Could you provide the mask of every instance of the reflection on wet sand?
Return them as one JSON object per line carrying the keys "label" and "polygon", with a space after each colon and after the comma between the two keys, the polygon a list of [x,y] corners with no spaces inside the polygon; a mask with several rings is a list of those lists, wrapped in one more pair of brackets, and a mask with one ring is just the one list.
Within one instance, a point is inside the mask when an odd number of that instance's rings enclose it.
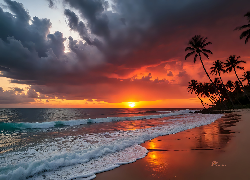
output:
{"label": "reflection on wet sand", "polygon": [[[222,152],[229,142],[234,135],[235,132],[231,131],[230,128],[231,126],[235,126],[235,123],[239,122],[239,117],[233,114],[229,114],[224,117],[218,120],[211,124],[184,131],[176,134],[156,138],[141,145],[145,147],[149,150],[148,156],[143,159],[147,165],[147,171],[150,171],[152,176],[156,178],[162,178],[164,174],[170,177],[175,177],[175,174],[170,174],[173,172],[170,170],[178,171],[174,168],[186,168],[191,165],[196,163],[200,163],[202,165],[207,164],[211,165],[210,160],[211,153],[215,153]],[[198,156],[192,152],[198,152]],[[156,177],[158,173],[159,177]]]}
{"label": "reflection on wet sand", "polygon": [[168,162],[164,160],[166,159],[161,159],[159,155],[161,154],[158,152],[153,151],[153,152],[148,153],[148,158],[147,158],[150,165],[149,168],[155,173],[152,173],[152,176],[155,176],[157,173],[166,171],[168,167]]}

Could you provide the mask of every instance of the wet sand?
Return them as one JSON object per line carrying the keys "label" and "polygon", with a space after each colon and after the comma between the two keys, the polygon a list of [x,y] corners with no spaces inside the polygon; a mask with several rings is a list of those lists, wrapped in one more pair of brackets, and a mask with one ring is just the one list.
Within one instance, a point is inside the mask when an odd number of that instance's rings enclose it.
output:
{"label": "wet sand", "polygon": [[215,179],[224,180],[249,180],[250,178],[250,124],[250,109],[246,109],[244,110],[239,110],[236,112],[228,114],[211,124],[184,131],[179,133],[159,137],[147,142],[143,143],[142,146],[146,147],[149,151],[146,157],[130,164],[120,166],[120,167],[110,171],[98,174],[95,180],[142,180],[151,180],[155,179],[174,180],[217,180]]}

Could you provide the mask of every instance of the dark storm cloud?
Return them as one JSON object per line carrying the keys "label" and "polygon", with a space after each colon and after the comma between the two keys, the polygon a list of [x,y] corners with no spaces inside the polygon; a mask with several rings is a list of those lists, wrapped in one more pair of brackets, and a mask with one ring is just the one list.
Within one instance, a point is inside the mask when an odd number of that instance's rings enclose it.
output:
{"label": "dark storm cloud", "polygon": [[[183,48],[188,41],[193,35],[202,33],[211,31],[217,26],[218,28],[222,24],[225,18],[231,18],[239,15],[248,10],[246,4],[250,5],[250,2],[245,0],[237,1],[224,1],[206,0],[202,1],[194,0],[187,1],[183,0],[177,2],[172,0],[168,1],[163,0],[151,1],[140,0],[136,1],[132,0],[116,0],[112,6],[114,11],[105,11],[103,0],[85,0],[87,1],[77,0],[73,1],[65,0],[70,6],[76,9],[80,12],[82,18],[86,20],[91,34],[95,36],[103,43],[104,47],[102,50],[108,62],[129,67],[140,67],[144,65],[154,64],[163,60],[182,55],[184,56]],[[99,27],[97,32],[93,27]],[[105,21],[102,21],[102,17],[105,17]],[[232,32],[233,28],[228,30]],[[158,48],[159,44],[162,48]],[[103,27],[99,25],[101,23]]]}
{"label": "dark storm cloud", "polygon": [[[245,44],[239,40],[237,32],[232,30],[236,27],[245,23],[243,14],[249,11],[250,1],[246,0],[235,1],[231,0],[206,0],[202,1],[196,0],[181,0],[177,2],[173,0],[159,0],[155,1],[137,0],[115,0],[110,4],[104,0],[63,0],[69,7],[64,11],[68,25],[71,30],[79,33],[81,40],[76,40],[71,37],[64,37],[62,33],[58,31],[51,35],[49,30],[52,25],[49,19],[32,18],[24,8],[22,4],[15,1],[4,0],[11,13],[5,12],[0,7],[0,68],[2,76],[10,78],[16,83],[33,85],[35,92],[29,92],[29,97],[37,97],[36,92],[40,92],[44,95],[55,96],[71,99],[106,99],[113,94],[121,94],[126,88],[151,90],[157,95],[156,88],[163,90],[157,96],[168,97],[163,93],[165,89],[174,89],[175,87],[166,80],[153,79],[151,73],[138,80],[111,78],[114,76],[125,76],[142,67],[152,67],[149,72],[154,69],[153,65],[157,65],[165,71],[167,76],[171,76],[182,85],[189,81],[188,70],[183,70],[183,63],[185,54],[184,50],[190,38],[197,33],[207,37],[213,42],[211,48],[215,55],[219,53],[219,57],[225,57],[229,51],[233,53],[238,52],[242,57],[248,53]],[[68,39],[70,52],[65,54],[64,42]],[[176,76],[172,75],[175,71],[180,73]],[[49,1],[54,7],[54,1]],[[147,99],[155,99],[153,96]]]}
{"label": "dark storm cloud", "polygon": [[65,2],[69,3],[71,6],[81,11],[83,18],[88,20],[88,25],[92,33],[97,35],[100,36],[108,37],[110,33],[109,31],[108,22],[108,18],[106,14],[104,13],[105,9],[107,6],[107,2],[102,1],[98,0],[91,0],[77,1],[65,0]]}
{"label": "dark storm cloud", "polygon": [[70,9],[65,9],[64,13],[68,19],[68,24],[71,30],[77,31],[82,39],[86,41],[89,45],[92,45],[93,44],[90,40],[85,24],[81,21],[79,21],[79,19],[77,15],[72,11],[68,10]]}
{"label": "dark storm cloud", "polygon": [[[37,17],[31,18],[28,13],[24,8],[22,4],[14,1],[5,0],[10,10],[14,15],[14,17],[11,13],[5,12],[0,8],[0,39],[7,43],[9,42],[8,38],[13,37],[13,39],[20,41],[23,47],[26,48],[31,52],[37,52],[39,57],[46,57],[48,49],[52,48],[57,54],[58,52],[58,45],[61,49],[62,52],[64,49],[63,41],[57,38],[61,38],[59,33],[49,34],[49,29],[51,26],[50,20],[46,19],[40,19]],[[51,40],[48,43],[47,38]],[[33,22],[29,25],[29,21]],[[58,40],[59,41],[55,41],[55,39]],[[55,37],[53,40],[53,36]]]}
{"label": "dark storm cloud", "polygon": [[[68,78],[68,82],[63,79],[65,76],[74,78],[76,76],[82,76],[81,72],[97,60],[101,60],[97,58],[98,54],[96,48],[89,47],[76,41],[75,45],[75,49],[78,49],[79,53],[77,54],[73,52],[67,54],[63,53],[65,49],[64,44],[65,39],[62,33],[58,31],[53,34],[49,34],[49,28],[51,27],[51,23],[49,19],[39,19],[37,16],[31,19],[27,11],[25,11],[22,4],[14,1],[6,0],[6,3],[13,14],[3,11],[0,7],[0,69],[2,72],[2,76],[12,78],[12,82],[24,84],[50,84],[54,82],[63,83],[70,83],[73,81]],[[80,59],[74,57],[80,53],[81,53]],[[31,26],[29,23],[31,21]]]}

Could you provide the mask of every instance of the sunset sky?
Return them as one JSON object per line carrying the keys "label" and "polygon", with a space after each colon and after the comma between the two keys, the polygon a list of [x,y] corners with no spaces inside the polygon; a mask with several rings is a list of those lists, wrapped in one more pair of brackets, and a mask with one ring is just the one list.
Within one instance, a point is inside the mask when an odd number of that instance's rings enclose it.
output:
{"label": "sunset sky", "polygon": [[[193,79],[203,82],[209,82],[199,60],[194,64],[192,56],[185,61],[185,49],[188,45],[188,41],[195,35],[206,37],[213,43],[207,46],[213,53],[209,60],[203,57],[205,67],[209,70],[213,62],[218,59],[224,62],[231,55],[241,56],[241,60],[246,60],[245,70],[250,70],[250,42],[246,44],[238,38],[242,31],[234,31],[235,27],[249,23],[244,15],[250,10],[250,0],[125,0],[19,0],[15,1],[7,0],[0,0],[0,108],[19,107],[35,107],[92,108],[127,108],[133,106],[139,108],[149,107],[174,108],[198,108],[202,106],[198,98],[187,91],[188,82]],[[223,80],[236,80],[234,72],[222,75]],[[241,77],[244,71],[237,71]]]}

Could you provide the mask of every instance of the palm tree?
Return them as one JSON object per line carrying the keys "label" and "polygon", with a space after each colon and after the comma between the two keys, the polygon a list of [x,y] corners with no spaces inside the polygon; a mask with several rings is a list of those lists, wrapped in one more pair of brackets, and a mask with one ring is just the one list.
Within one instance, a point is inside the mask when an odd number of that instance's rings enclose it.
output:
{"label": "palm tree", "polygon": [[246,73],[245,71],[243,77],[245,77],[241,79],[244,79],[241,81],[246,81],[246,79],[249,87],[250,83],[250,71],[246,71]]}
{"label": "palm tree", "polygon": [[199,35],[195,35],[189,42],[189,43],[187,44],[191,46],[186,47],[185,51],[192,51],[185,56],[185,61],[189,56],[194,55],[194,64],[196,61],[197,57],[199,57],[202,64],[204,70],[206,74],[211,82],[212,84],[213,82],[210,77],[205,67],[201,58],[201,56],[202,54],[209,59],[208,53],[210,54],[214,54],[209,50],[205,49],[206,46],[213,43],[209,42],[206,43],[207,38],[208,37],[204,38]]}
{"label": "palm tree", "polygon": [[[214,65],[210,68],[211,70],[210,74],[214,74],[217,75],[218,73],[221,83],[222,83],[222,87],[221,92],[226,92],[226,93],[230,100],[234,108],[234,105],[230,95],[225,87],[225,86],[221,77],[221,73],[220,75],[221,72],[225,73],[224,64],[222,61],[218,60],[217,60],[212,64]],[[224,95],[223,97],[225,97]]]}
{"label": "palm tree", "polygon": [[214,88],[211,89],[211,83],[203,83],[202,87],[203,89],[202,90],[202,94],[200,95],[205,95],[203,96],[208,97],[209,101],[213,104],[214,104],[213,100],[214,100],[212,96],[210,95],[214,92]]}
{"label": "palm tree", "polygon": [[227,67],[226,72],[231,72],[233,69],[240,85],[242,88],[245,95],[248,99],[250,101],[249,97],[248,96],[244,90],[244,88],[241,81],[240,80],[236,72],[236,68],[239,69],[245,70],[243,69],[245,68],[238,65],[241,63],[246,63],[246,61],[241,60],[237,60],[241,57],[239,55],[236,59],[235,56],[236,55],[230,55],[230,57],[226,60],[227,62],[225,63],[225,67]]}
{"label": "palm tree", "polygon": [[232,92],[234,88],[234,83],[230,80],[229,79],[225,86]]}
{"label": "palm tree", "polygon": [[220,73],[221,72],[225,73],[223,72],[225,72],[223,62],[219,60],[218,60],[214,62],[212,67],[209,69],[212,69],[210,74],[215,74],[216,76],[218,73],[221,80]]}
{"label": "palm tree", "polygon": [[240,39],[244,39],[242,38],[246,37],[245,41],[245,45],[247,43],[249,38],[250,38],[250,12],[247,12],[244,16],[245,18],[246,16],[248,20],[248,24],[235,28],[235,30],[241,30],[247,28],[247,30],[242,32],[241,36],[240,34]]}
{"label": "palm tree", "polygon": [[191,95],[194,91],[195,93],[200,100],[205,110],[205,107],[203,103],[203,101],[199,96],[200,92],[198,91],[201,89],[199,89],[197,80],[191,80],[191,82],[189,82],[188,90],[189,88],[188,92],[192,91],[191,92]]}
{"label": "palm tree", "polygon": [[239,81],[236,80],[234,83],[234,88],[235,86],[234,92],[238,93],[242,92],[242,89],[240,84]]}
{"label": "palm tree", "polygon": [[[231,93],[236,94],[237,94],[236,90],[237,91],[239,86],[237,85],[239,85],[238,82],[238,80],[235,84],[233,81],[229,80],[228,80],[225,86],[226,86]],[[233,96],[237,101],[240,105],[242,105],[236,96],[237,95],[233,95]]]}

